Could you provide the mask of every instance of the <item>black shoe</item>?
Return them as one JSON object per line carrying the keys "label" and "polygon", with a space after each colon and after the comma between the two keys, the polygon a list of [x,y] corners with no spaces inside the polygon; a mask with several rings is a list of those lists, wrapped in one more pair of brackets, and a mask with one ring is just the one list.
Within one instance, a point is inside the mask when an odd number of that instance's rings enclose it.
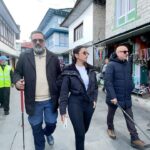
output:
{"label": "black shoe", "polygon": [[48,135],[50,136],[47,136],[47,141],[49,145],[54,145],[54,139],[52,135]]}
{"label": "black shoe", "polygon": [[4,111],[4,115],[9,115],[9,111]]}

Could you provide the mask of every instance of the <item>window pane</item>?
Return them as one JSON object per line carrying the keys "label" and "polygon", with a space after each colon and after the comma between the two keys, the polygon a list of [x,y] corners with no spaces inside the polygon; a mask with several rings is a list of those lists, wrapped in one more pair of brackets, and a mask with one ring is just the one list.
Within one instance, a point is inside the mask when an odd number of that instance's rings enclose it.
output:
{"label": "window pane", "polygon": [[129,11],[135,8],[136,3],[135,0],[129,0]]}
{"label": "window pane", "polygon": [[126,0],[121,0],[121,5],[122,3],[121,8],[121,16],[125,15],[126,5]]}
{"label": "window pane", "polygon": [[116,0],[116,14],[117,12],[116,16],[118,16],[118,18],[124,15],[125,13],[126,4],[126,0]]}
{"label": "window pane", "polygon": [[60,33],[59,36],[59,45],[64,47],[68,46],[68,35],[63,33]]}
{"label": "window pane", "polygon": [[76,41],[82,38],[83,36],[83,23],[82,23],[74,29],[74,41]]}

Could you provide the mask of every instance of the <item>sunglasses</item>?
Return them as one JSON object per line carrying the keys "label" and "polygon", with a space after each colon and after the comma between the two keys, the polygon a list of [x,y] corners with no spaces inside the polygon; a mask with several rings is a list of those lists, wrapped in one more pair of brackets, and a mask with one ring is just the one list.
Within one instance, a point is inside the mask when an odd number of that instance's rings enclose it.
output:
{"label": "sunglasses", "polygon": [[130,52],[128,51],[120,51],[121,52],[125,54]]}
{"label": "sunglasses", "polygon": [[33,39],[32,42],[36,44],[37,42],[38,41],[40,42],[38,43],[43,43],[44,41],[44,39]]}
{"label": "sunglasses", "polygon": [[89,53],[85,51],[84,50],[81,54],[85,55],[89,55]]}

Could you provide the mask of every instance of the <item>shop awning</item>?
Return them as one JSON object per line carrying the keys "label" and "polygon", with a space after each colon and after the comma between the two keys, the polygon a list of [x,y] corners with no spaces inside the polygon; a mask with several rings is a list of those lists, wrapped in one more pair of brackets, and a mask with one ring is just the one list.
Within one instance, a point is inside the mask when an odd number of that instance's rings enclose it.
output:
{"label": "shop awning", "polygon": [[94,43],[94,45],[99,45],[104,46],[102,45],[110,44],[112,43],[121,41],[125,39],[133,37],[138,35],[143,34],[147,32],[150,32],[150,23],[148,23],[143,25],[142,25],[133,29],[127,31],[116,35],[107,39]]}

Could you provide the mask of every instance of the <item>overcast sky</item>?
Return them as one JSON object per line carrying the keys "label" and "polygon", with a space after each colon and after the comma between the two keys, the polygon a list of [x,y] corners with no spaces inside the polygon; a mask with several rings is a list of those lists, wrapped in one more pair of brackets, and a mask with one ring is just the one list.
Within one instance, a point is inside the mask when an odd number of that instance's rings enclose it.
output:
{"label": "overcast sky", "polygon": [[73,7],[76,0],[3,0],[9,11],[14,19],[16,23],[20,25],[21,33],[20,41],[29,41],[29,37],[31,32],[36,29],[45,15],[49,7],[50,8],[71,8]]}

